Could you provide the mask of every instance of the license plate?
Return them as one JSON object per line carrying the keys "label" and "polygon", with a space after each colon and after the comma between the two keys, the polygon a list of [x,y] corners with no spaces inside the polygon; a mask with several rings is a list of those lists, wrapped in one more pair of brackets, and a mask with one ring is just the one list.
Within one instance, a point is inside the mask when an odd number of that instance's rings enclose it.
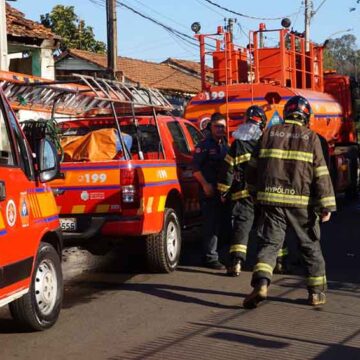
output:
{"label": "license plate", "polygon": [[60,222],[62,231],[67,232],[73,232],[77,230],[77,222],[76,218],[60,218]]}

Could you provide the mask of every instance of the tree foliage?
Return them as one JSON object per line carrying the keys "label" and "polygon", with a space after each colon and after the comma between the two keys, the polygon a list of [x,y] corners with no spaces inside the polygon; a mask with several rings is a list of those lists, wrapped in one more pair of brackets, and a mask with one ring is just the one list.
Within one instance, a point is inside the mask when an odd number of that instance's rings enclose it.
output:
{"label": "tree foliage", "polygon": [[356,37],[351,34],[346,34],[341,37],[334,39],[330,39],[327,43],[325,52],[324,53],[324,69],[326,70],[335,69],[338,73],[348,75],[353,77],[359,80],[360,70],[360,51],[357,47],[356,42]]}
{"label": "tree foliage", "polygon": [[96,40],[92,27],[85,24],[84,20],[81,20],[75,12],[74,6],[55,5],[50,13],[46,13],[45,15],[41,15],[40,19],[42,24],[52,30],[53,32],[61,37],[61,41],[60,50],[63,51],[69,48],[73,48],[95,52],[100,53],[106,52],[106,46],[104,42]]}

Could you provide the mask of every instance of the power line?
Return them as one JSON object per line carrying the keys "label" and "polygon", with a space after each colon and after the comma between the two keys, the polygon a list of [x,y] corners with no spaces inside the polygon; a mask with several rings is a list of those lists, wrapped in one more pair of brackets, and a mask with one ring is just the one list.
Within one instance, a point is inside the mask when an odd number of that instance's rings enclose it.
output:
{"label": "power line", "polygon": [[150,7],[143,2],[139,0],[132,0],[138,3],[142,6],[145,7],[151,11],[157,14],[162,17],[167,19],[180,26],[185,29],[188,29],[188,26],[186,26],[165,15]]}
{"label": "power line", "polygon": [[210,6],[206,4],[205,4],[199,0],[196,0],[196,2],[197,2],[201,5],[205,7],[211,11],[223,17],[223,18],[227,17],[222,13],[221,13],[214,9]]}
{"label": "power line", "polygon": [[246,38],[250,37],[249,36],[249,34],[245,32],[242,25],[238,22],[237,24],[240,31],[245,37]]}
{"label": "power line", "polygon": [[296,14],[297,13],[292,13],[292,14],[281,17],[270,18],[266,18],[250,16],[245,14],[240,13],[225,7],[218,4],[211,0],[203,0],[214,6],[221,9],[233,14],[250,19],[257,20],[280,20],[284,18],[285,17],[290,17]]}
{"label": "power line", "polygon": [[[170,33],[171,33],[190,45],[197,47],[198,45],[194,38],[193,37],[175,29],[167,25],[166,25],[159,21],[131,7],[123,2],[117,0],[117,4],[122,7],[123,7],[141,17],[148,20],[153,23],[161,27]],[[105,0],[89,0],[92,2],[97,4],[101,3],[103,5],[105,4]]]}
{"label": "power line", "polygon": [[192,42],[191,43],[195,41],[192,36],[188,35],[173,28],[160,22],[157,20],[149,16],[144,14],[137,10],[127,5],[123,2],[117,1],[117,4],[121,6],[146,19],[160,26],[170,32],[186,39],[188,39],[188,42]]}
{"label": "power line", "polygon": [[297,21],[299,15],[303,10],[303,2],[302,0],[298,11],[295,16],[295,21],[294,19],[293,25],[295,25]]}
{"label": "power line", "polygon": [[319,10],[324,4],[327,0],[323,0],[317,8],[313,13],[312,16],[316,15],[316,14]]}
{"label": "power line", "polygon": [[167,41],[165,42],[156,42],[156,43],[146,47],[142,46],[138,46],[130,48],[124,48],[124,50],[123,51],[127,53],[132,53],[139,52],[139,49],[141,49],[141,52],[146,52],[158,49],[168,45],[171,45],[173,40],[172,40],[167,37]]}
{"label": "power line", "polygon": [[[175,35],[178,38],[188,44],[194,47],[198,48],[198,43],[193,37],[178,30],[161,22],[156,19],[137,10],[121,1],[117,1],[118,5],[123,7],[141,17],[148,20],[153,23],[161,27],[165,30],[171,34]],[[106,0],[89,0],[92,2],[99,5],[101,3],[103,7],[104,5]],[[210,44],[206,44],[206,46],[213,49],[215,48],[214,46]]]}
{"label": "power line", "polygon": [[[196,56],[194,52],[194,50],[193,48],[189,48],[191,47],[185,43],[183,43],[183,44],[179,42],[179,39],[174,36],[175,35],[169,34],[180,47],[189,54],[191,54],[192,58],[194,58]],[[184,47],[187,46],[188,48]]]}

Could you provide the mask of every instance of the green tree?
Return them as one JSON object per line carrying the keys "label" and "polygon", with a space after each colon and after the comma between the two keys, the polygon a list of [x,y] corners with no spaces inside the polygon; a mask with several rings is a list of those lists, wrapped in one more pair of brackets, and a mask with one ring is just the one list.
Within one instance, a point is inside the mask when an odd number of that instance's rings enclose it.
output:
{"label": "green tree", "polygon": [[100,53],[106,53],[106,46],[104,42],[96,40],[92,27],[85,24],[85,22],[78,17],[75,12],[74,6],[70,6],[56,5],[50,12],[40,16],[41,23],[52,30],[53,32],[61,37],[60,51],[64,51],[68,48],[73,48],[95,52]]}
{"label": "green tree", "polygon": [[351,34],[346,34],[341,37],[334,39],[330,39],[327,43],[325,52],[324,53],[324,69],[327,70],[331,69],[335,69],[338,73],[347,75],[352,76],[357,79],[359,78],[360,60],[360,51],[357,47],[356,42],[356,37]]}

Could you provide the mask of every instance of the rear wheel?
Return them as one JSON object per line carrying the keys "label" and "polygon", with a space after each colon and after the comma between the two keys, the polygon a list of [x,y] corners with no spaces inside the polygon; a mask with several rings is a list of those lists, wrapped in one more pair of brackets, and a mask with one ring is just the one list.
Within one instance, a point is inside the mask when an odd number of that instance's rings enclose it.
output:
{"label": "rear wheel", "polygon": [[52,245],[45,243],[41,243],[38,251],[29,292],[22,297],[9,304],[10,311],[14,319],[26,328],[33,330],[45,330],[55,324],[60,312],[63,294],[63,282],[60,257]]}
{"label": "rear wheel", "polygon": [[178,264],[181,250],[181,233],[180,224],[176,212],[170,208],[166,208],[164,214],[164,225],[162,231],[158,234],[146,236],[146,249],[148,265],[149,269],[154,272],[170,273],[175,270]]}

